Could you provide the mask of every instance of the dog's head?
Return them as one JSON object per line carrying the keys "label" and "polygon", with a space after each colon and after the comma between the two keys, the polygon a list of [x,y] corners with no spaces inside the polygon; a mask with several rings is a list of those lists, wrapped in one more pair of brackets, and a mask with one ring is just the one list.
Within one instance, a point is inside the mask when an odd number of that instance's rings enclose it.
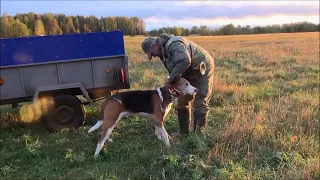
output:
{"label": "dog's head", "polygon": [[169,84],[169,88],[171,91],[175,91],[172,93],[178,94],[175,96],[178,96],[188,94],[193,96],[194,95],[197,93],[198,89],[193,86],[185,79],[180,77],[181,78],[176,79],[172,82]]}

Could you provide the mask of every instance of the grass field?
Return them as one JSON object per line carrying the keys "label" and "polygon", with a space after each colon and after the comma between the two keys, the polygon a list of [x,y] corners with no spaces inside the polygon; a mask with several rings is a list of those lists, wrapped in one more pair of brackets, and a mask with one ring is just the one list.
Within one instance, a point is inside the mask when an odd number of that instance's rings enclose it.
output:
{"label": "grass field", "polygon": [[[92,158],[100,135],[101,129],[90,134],[86,133],[98,117],[100,101],[86,107],[88,116],[86,125],[76,130],[64,130],[58,133],[48,135],[36,121],[30,124],[21,122],[18,109],[11,109],[9,105],[1,107],[1,118],[0,137],[1,149],[0,180],[25,179],[152,179],[282,179],[295,180],[320,178],[319,151],[319,33],[302,33],[298,34],[285,34],[207,37],[188,37],[208,50],[215,60],[215,82],[208,128],[203,134],[193,134],[172,139],[172,147],[168,148],[154,136],[153,124],[150,120],[136,116],[121,119],[111,135],[114,142],[105,146],[98,158]],[[132,90],[155,88],[163,84],[163,80],[167,73],[164,67],[158,59],[148,62],[139,45],[144,37],[125,37],[125,44],[129,59],[130,77]],[[169,133],[178,131],[177,115],[172,110],[164,124]]]}

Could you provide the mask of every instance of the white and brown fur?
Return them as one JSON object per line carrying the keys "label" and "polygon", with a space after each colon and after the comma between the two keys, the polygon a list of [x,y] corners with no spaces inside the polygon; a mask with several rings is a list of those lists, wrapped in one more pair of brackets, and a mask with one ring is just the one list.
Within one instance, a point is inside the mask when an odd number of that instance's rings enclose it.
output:
{"label": "white and brown fur", "polygon": [[97,145],[96,150],[94,156],[97,156],[103,147],[105,142],[112,142],[112,139],[110,139],[110,135],[119,120],[124,116],[135,114],[145,117],[149,118],[154,121],[155,129],[155,134],[159,140],[163,140],[167,146],[170,146],[169,140],[169,136],[164,127],[164,121],[166,116],[170,110],[173,102],[178,96],[185,94],[195,95],[197,91],[196,87],[191,86],[187,80],[183,78],[179,78],[179,79],[168,85],[160,87],[155,90],[135,91],[130,91],[118,93],[108,97],[103,103],[100,116],[102,120],[98,121],[94,126],[89,129],[89,133],[97,129],[102,125],[102,132],[101,137]]}

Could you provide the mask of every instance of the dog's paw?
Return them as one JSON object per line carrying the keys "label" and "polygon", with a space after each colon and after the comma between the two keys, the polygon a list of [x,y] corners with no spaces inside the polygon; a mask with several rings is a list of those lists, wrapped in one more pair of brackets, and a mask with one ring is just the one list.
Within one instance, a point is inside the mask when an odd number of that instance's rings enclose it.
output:
{"label": "dog's paw", "polygon": [[159,134],[156,135],[158,140],[162,140],[162,136]]}
{"label": "dog's paw", "polygon": [[165,141],[165,145],[168,147],[172,146],[171,145],[169,141]]}
{"label": "dog's paw", "polygon": [[159,131],[157,130],[155,130],[155,136],[156,136],[158,140],[162,140],[162,137]]}
{"label": "dog's paw", "polygon": [[107,141],[108,143],[112,143],[114,141],[110,138],[108,138]]}

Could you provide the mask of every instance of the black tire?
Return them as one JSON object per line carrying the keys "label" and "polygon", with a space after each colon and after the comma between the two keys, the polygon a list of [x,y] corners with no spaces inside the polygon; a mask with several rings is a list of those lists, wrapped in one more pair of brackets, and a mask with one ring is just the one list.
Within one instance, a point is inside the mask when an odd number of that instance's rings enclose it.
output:
{"label": "black tire", "polygon": [[54,97],[53,98],[54,103],[52,107],[49,107],[49,109],[46,114],[42,116],[41,121],[44,126],[49,132],[54,133],[52,132],[57,132],[64,128],[77,128],[83,125],[86,115],[85,107],[77,97],[70,95],[58,95]]}

